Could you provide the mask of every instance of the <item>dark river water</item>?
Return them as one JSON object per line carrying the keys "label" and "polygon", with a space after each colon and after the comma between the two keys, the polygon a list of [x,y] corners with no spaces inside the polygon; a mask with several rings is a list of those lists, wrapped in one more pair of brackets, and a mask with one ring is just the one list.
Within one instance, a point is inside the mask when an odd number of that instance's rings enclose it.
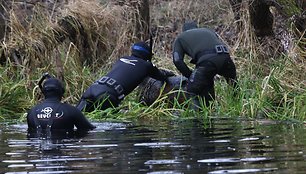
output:
{"label": "dark river water", "polygon": [[129,123],[94,123],[98,128],[85,134],[78,134],[72,137],[55,137],[51,139],[39,138],[31,138],[27,136],[27,125],[8,124],[2,123],[0,127],[0,173],[13,174],[20,174],[31,173],[35,174],[86,173],[94,174],[99,173],[127,173],[132,174],[139,173],[158,174],[205,173],[215,174],[222,173],[282,173],[286,174],[301,173],[306,173],[306,129],[302,124],[255,120],[247,120],[239,118],[230,119],[222,118],[212,118],[209,124],[204,124],[200,121],[192,120],[177,121],[164,125],[144,126],[140,125],[136,126]]}

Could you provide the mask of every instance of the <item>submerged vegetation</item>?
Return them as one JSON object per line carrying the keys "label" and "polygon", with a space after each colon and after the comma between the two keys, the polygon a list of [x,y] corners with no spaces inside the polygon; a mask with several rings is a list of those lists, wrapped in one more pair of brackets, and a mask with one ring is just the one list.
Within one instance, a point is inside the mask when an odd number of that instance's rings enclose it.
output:
{"label": "submerged vegetation", "polygon": [[[206,118],[213,115],[230,116],[245,116],[253,118],[287,119],[306,121],[306,83],[305,74],[306,70],[305,47],[305,38],[295,38],[293,33],[294,29],[289,20],[277,22],[287,29],[282,31],[277,39],[271,37],[259,38],[255,36],[251,26],[246,7],[242,7],[242,29],[238,31],[232,12],[227,9],[231,7],[228,1],[224,0],[213,1],[209,0],[203,1],[194,0],[190,1],[178,0],[165,1],[161,0],[150,1],[151,29],[154,33],[154,47],[155,57],[153,61],[158,67],[176,71],[171,59],[171,45],[185,20],[195,19],[202,26],[207,26],[215,29],[222,39],[229,45],[233,59],[237,67],[240,91],[237,97],[233,98],[226,82],[221,78],[216,79],[215,89],[217,98],[212,107],[203,107],[203,111],[197,112],[188,109],[189,102],[175,102],[170,106],[167,102],[167,95],[161,95],[151,106],[144,106],[137,101],[137,90],[129,95],[117,109],[109,109],[105,111],[95,111],[86,115],[92,119],[99,120],[104,119],[127,120],[157,120],[195,117]],[[24,118],[23,114],[41,99],[41,94],[36,85],[41,75],[45,72],[53,74],[64,81],[66,90],[64,101],[75,104],[81,96],[84,90],[95,80],[103,75],[110,67],[113,61],[120,56],[128,55],[130,46],[137,39],[134,26],[137,19],[137,11],[129,4],[113,3],[113,1],[100,1],[89,0],[73,2],[72,1],[57,8],[50,8],[40,5],[33,5],[28,18],[21,18],[25,13],[20,15],[18,9],[7,11],[10,22],[7,27],[6,37],[2,41],[0,49],[1,54],[0,79],[0,119]],[[59,25],[66,26],[72,26],[73,30],[63,30]]]}

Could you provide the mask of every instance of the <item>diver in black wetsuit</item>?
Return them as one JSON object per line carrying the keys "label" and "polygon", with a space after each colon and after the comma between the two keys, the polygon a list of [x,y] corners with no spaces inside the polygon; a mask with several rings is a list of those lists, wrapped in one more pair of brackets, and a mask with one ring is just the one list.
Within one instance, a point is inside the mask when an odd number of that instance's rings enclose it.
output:
{"label": "diver in black wetsuit", "polygon": [[97,108],[103,110],[112,107],[117,107],[124,98],[124,97],[130,93],[147,77],[151,77],[164,82],[166,81],[168,76],[171,76],[175,74],[167,74],[162,72],[156,67],[152,64],[151,60],[153,55],[152,50],[146,43],[142,42],[138,42],[133,45],[131,49],[131,56],[122,57],[116,61],[109,73],[99,79],[88,88],[82,96],[77,106],[78,109],[82,111],[90,112]]}
{"label": "diver in black wetsuit", "polygon": [[[31,131],[49,130],[50,131],[57,130],[61,130],[72,131],[75,125],[78,130],[91,130],[95,128],[77,108],[69,104],[60,102],[64,92],[64,88],[62,84],[58,79],[54,78],[47,74],[45,74],[42,78],[39,83],[39,87],[40,87],[45,98],[45,99],[42,103],[38,104],[28,111],[27,118],[28,130]],[[42,82],[47,78],[47,79],[42,86]]]}
{"label": "diver in black wetsuit", "polygon": [[[229,51],[227,47],[213,30],[206,28],[199,28],[195,22],[188,22],[183,25],[183,32],[177,36],[173,44],[173,61],[178,70],[189,80],[187,87],[187,91],[193,99],[193,109],[200,109],[199,97],[205,100],[205,105],[209,106],[211,101],[215,99],[214,82],[214,77],[218,74],[224,77],[229,84],[234,87],[234,95],[237,90],[237,81],[236,68],[234,63],[230,56]],[[195,69],[192,71],[187,65],[184,61],[185,54],[191,58],[190,63],[195,64]]]}

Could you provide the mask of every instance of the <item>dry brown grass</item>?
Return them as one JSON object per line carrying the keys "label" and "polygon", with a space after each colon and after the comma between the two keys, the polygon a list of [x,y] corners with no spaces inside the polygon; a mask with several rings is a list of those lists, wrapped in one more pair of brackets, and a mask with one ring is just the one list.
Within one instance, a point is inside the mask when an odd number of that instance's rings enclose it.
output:
{"label": "dry brown grass", "polygon": [[83,59],[90,61],[96,67],[100,68],[104,65],[96,65],[96,63],[109,63],[105,60],[111,60],[116,58],[120,55],[128,53],[131,40],[135,39],[132,24],[133,13],[129,12],[131,7],[125,6],[116,6],[111,4],[103,5],[103,6],[96,1],[92,0],[87,0],[85,1],[73,1],[65,6],[61,11],[60,9],[51,21],[50,18],[49,13],[45,13],[44,8],[36,7],[31,19],[26,24],[17,17],[15,11],[12,10],[10,14],[10,28],[12,29],[8,37],[3,46],[6,48],[7,53],[11,53],[13,50],[17,50],[21,55],[19,64],[31,67],[45,67],[46,63],[55,59],[57,48],[63,49],[65,53],[72,53],[72,48],[76,51],[83,52],[82,43],[75,42],[71,46],[71,40],[60,44],[56,39],[53,31],[51,30],[60,28],[57,22],[66,16],[71,16],[78,20],[81,24],[83,28],[77,28],[79,26],[76,26],[78,37],[83,42],[82,34],[86,34],[86,41],[88,42],[86,56],[90,57],[94,60],[88,60],[90,58],[79,57],[85,54],[82,54],[74,59]]}
{"label": "dry brown grass", "polygon": [[[120,56],[128,55],[131,44],[137,40],[134,28],[136,17],[134,8],[128,4],[122,5],[115,4],[114,1],[108,0],[106,4],[102,5],[97,0],[79,0],[70,2],[57,11],[48,12],[43,6],[36,6],[30,20],[21,20],[14,10],[10,11],[10,24],[11,32],[1,45],[8,57],[10,57],[9,64],[17,63],[21,74],[33,84],[42,72],[48,71],[60,77],[64,76],[68,93],[65,100],[75,102],[87,86],[104,72],[109,69],[112,62]],[[181,32],[181,26],[185,20],[196,20],[200,26],[214,28],[231,49],[231,54],[236,64],[239,76],[249,76],[249,80],[262,80],[272,72],[271,68],[281,62],[283,66],[275,70],[281,85],[293,90],[304,92],[306,88],[304,72],[306,71],[305,56],[305,50],[301,49],[292,38],[289,30],[283,38],[288,43],[284,54],[278,52],[281,43],[271,39],[261,40],[255,37],[251,27],[246,4],[242,8],[242,29],[238,30],[227,0],[155,0],[151,2],[151,29],[154,35],[154,41],[155,63],[160,67],[176,70],[171,59],[172,44],[177,34]],[[76,27],[77,37],[76,42],[67,39],[63,42],[58,41],[53,30],[59,27],[57,22],[67,16],[72,16],[80,22],[83,28]],[[18,51],[19,55],[14,54],[14,50]],[[305,42],[303,38],[299,42]],[[86,41],[87,45],[82,44]]]}

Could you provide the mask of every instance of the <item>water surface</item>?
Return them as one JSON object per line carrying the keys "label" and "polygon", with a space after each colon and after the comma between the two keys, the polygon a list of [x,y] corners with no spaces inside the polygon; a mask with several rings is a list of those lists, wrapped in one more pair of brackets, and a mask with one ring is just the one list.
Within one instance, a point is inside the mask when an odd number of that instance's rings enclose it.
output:
{"label": "water surface", "polygon": [[35,138],[27,136],[27,125],[9,125],[4,123],[0,125],[0,173],[13,174],[31,173],[35,174],[72,173],[123,173],[130,174],[139,173],[158,174],[205,173],[215,174],[224,173],[306,173],[305,151],[306,139],[305,127],[303,125],[262,120],[247,120],[239,118],[230,119],[226,118],[213,118],[208,125],[196,120],[177,121],[167,125],[159,126],[136,126],[129,123],[94,123],[98,128],[85,134],[80,134],[72,136],[53,137],[52,139]]}

